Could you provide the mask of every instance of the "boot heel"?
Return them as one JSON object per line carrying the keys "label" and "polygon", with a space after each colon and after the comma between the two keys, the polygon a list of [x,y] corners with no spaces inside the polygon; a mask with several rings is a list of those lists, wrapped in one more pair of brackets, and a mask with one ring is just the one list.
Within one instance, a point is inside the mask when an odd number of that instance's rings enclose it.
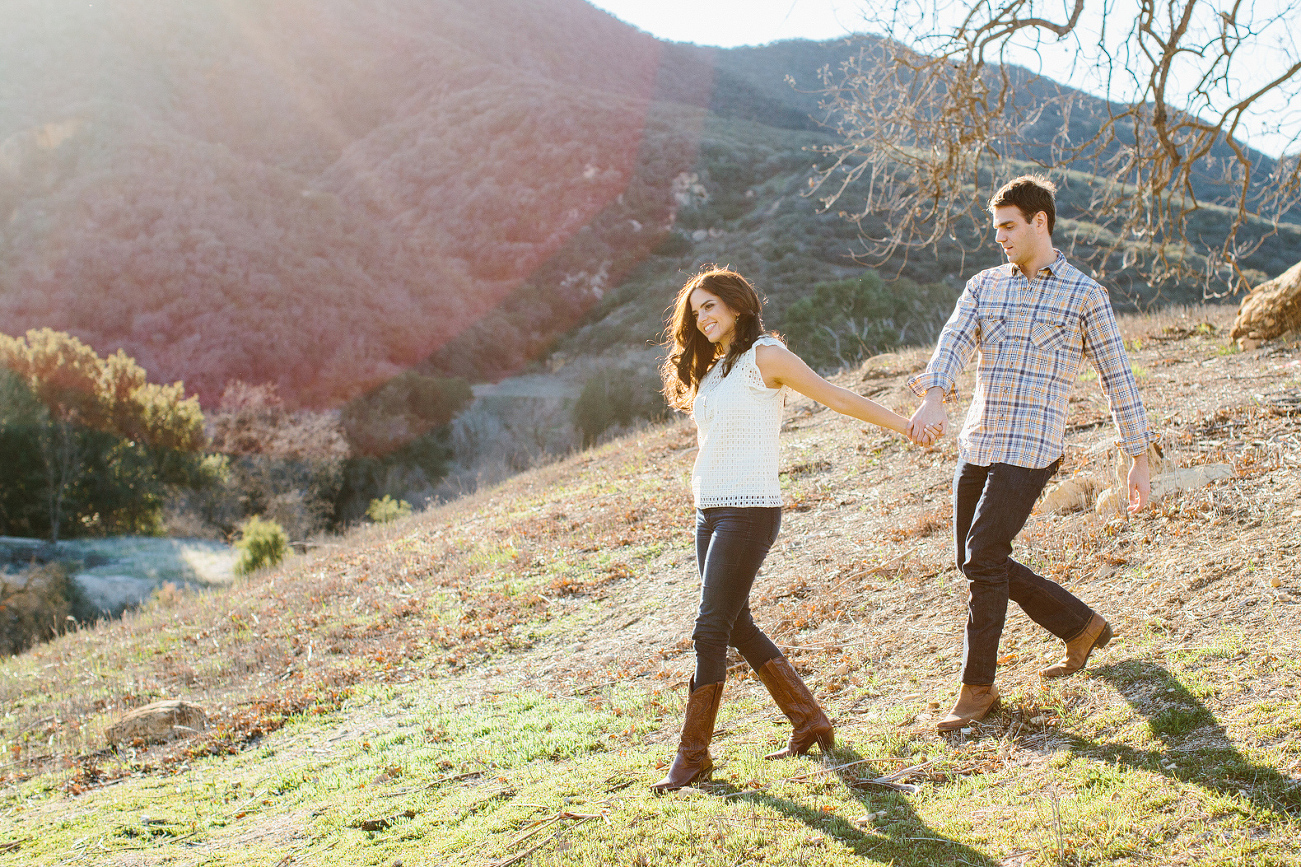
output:
{"label": "boot heel", "polygon": [[1113,631],[1109,624],[1104,627],[1102,632],[1095,643],[1095,647],[1100,648],[1104,648],[1109,644],[1113,637]]}

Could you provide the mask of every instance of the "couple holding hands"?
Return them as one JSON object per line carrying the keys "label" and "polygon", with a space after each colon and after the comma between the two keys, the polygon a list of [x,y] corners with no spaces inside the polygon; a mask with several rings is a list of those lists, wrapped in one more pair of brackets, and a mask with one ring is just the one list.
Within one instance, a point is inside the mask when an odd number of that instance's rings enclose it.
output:
{"label": "couple holding hands", "polygon": [[997,241],[1009,262],[983,271],[968,281],[925,371],[909,381],[923,402],[910,419],[820,377],[775,337],[764,333],[759,295],[741,275],[726,269],[707,270],[690,279],[678,294],[666,339],[670,349],[661,371],[665,395],[672,407],[691,413],[697,425],[699,449],[692,476],[701,600],[692,636],[696,653],[679,747],[668,774],[651,788],[666,792],[708,779],[713,767],[709,747],[724,685],[727,647],[737,647],[794,727],[787,745],[767,759],[807,753],[816,742],[824,753],[834,747],[834,727],[789,662],[753,620],[747,599],[757,573],[779,530],[782,498],[778,475],[778,439],[787,387],[842,413],[929,445],[949,431],[945,400],[955,394],[955,380],[978,349],[978,381],[961,434],[953,489],[954,553],[970,589],[959,694],[951,711],[937,723],[940,731],[957,729],[985,717],[997,705],[996,658],[1009,598],[1066,645],[1063,659],[1039,672],[1042,677],[1066,676],[1084,666],[1093,648],[1107,645],[1113,632],[1105,619],[1068,591],[1011,558],[1012,544],[1062,457],[1069,392],[1086,355],[1096,369],[1120,434],[1120,447],[1134,458],[1128,476],[1129,510],[1138,511],[1150,496],[1146,450],[1152,437],[1106,290],[1068,263],[1052,243],[1055,186],[1040,176],[1024,176],[1008,182],[988,202]]}

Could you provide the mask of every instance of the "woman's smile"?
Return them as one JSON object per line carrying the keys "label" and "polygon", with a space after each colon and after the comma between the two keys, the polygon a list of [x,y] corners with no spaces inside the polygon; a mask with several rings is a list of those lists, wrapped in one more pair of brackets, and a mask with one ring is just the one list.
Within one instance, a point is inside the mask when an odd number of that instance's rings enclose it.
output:
{"label": "woman's smile", "polygon": [[696,288],[690,296],[690,304],[696,323],[696,328],[712,343],[721,343],[726,347],[735,331],[736,315],[719,297],[702,288]]}

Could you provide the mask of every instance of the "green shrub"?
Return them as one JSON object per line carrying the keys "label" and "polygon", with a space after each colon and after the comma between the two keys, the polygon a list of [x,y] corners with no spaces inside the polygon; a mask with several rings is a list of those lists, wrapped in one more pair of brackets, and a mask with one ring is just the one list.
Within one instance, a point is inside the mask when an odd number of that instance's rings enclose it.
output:
{"label": "green shrub", "polygon": [[874,271],[868,270],[858,278],[815,285],[811,293],[788,307],[781,319],[782,328],[791,348],[815,369],[830,370],[859,363],[867,357],[903,345],[925,345],[933,342],[952,311],[959,291],[941,283],[919,284],[905,277],[888,284]]}
{"label": "green shrub", "polygon": [[49,564],[31,568],[18,575],[0,573],[0,656],[18,654],[40,641],[48,640],[73,625],[72,615],[77,614],[79,593],[66,567],[61,564]]}
{"label": "green shrub", "polygon": [[289,548],[289,539],[282,527],[274,521],[252,516],[242,526],[242,536],[235,546],[241,554],[234,567],[236,574],[245,575],[265,567],[275,566],[283,560]]}
{"label": "green shrub", "polygon": [[653,370],[614,368],[602,371],[587,381],[573,409],[575,425],[581,430],[585,446],[591,446],[601,434],[616,426],[627,426],[638,420],[656,420],[667,416],[668,409],[660,392],[660,381]]}
{"label": "green shrub", "polygon": [[366,511],[367,517],[375,523],[385,523],[410,516],[413,510],[411,504],[404,500],[396,500],[386,494],[382,499],[372,499]]}

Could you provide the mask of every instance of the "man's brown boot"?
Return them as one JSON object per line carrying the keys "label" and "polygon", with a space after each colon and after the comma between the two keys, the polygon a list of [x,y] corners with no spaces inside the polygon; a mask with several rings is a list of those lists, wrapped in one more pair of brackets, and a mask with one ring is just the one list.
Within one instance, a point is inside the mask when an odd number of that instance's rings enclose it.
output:
{"label": "man's brown boot", "polygon": [[951,711],[937,723],[937,729],[942,732],[960,729],[973,722],[981,720],[999,705],[999,693],[994,685],[973,685],[963,684],[956,702]]}
{"label": "man's brown boot", "polygon": [[680,789],[694,782],[709,780],[713,769],[709,748],[722,695],[724,683],[707,684],[696,689],[693,678],[689,685],[689,694],[678,751],[666,777],[652,785],[652,790],[657,793]]}
{"label": "man's brown boot", "polygon": [[1047,678],[1066,676],[1084,667],[1093,649],[1106,647],[1114,635],[1109,624],[1097,614],[1093,614],[1086,628],[1075,638],[1067,642],[1065,656],[1059,661],[1039,671],[1040,677]]}
{"label": "man's brown boot", "polygon": [[760,667],[756,673],[768,690],[781,711],[788,717],[794,728],[786,748],[769,754],[764,757],[770,760],[806,754],[816,741],[824,755],[834,747],[834,735],[833,726],[802,680],[785,657],[776,657]]}

